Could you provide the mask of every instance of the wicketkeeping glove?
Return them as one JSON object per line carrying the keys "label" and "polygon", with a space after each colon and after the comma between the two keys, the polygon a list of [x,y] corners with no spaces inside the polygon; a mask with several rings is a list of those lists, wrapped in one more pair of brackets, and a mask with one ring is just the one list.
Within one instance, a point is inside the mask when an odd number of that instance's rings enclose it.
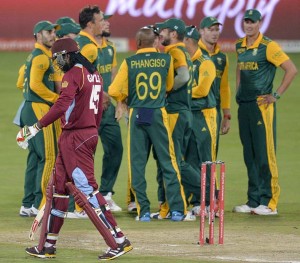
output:
{"label": "wicketkeeping glove", "polygon": [[18,133],[16,139],[18,146],[24,149],[27,149],[28,147],[28,141],[36,135],[40,130],[37,126],[37,124],[32,125],[34,126],[29,126],[25,125]]}

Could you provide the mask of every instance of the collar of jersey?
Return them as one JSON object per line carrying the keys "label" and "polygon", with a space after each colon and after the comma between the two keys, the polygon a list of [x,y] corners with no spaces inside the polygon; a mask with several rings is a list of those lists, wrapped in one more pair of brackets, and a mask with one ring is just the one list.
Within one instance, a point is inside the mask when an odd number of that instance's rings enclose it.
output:
{"label": "collar of jersey", "polygon": [[207,48],[205,44],[203,43],[201,39],[200,39],[198,43],[198,44],[200,47],[201,48],[207,51],[210,56],[213,55],[214,55],[220,52],[220,48],[219,44],[216,44],[214,50],[215,51],[211,53]]}
{"label": "collar of jersey", "polygon": [[108,46],[107,43],[107,41],[105,37],[102,37],[102,41],[101,48],[104,48]]}
{"label": "collar of jersey", "polygon": [[180,42],[166,46],[164,50],[166,51],[164,52],[167,52],[173,48],[175,47],[182,46],[180,47],[185,47],[185,44],[183,42]]}
{"label": "collar of jersey", "polygon": [[96,48],[101,48],[101,47],[97,42],[93,36],[88,33],[84,31],[80,31],[80,33],[79,34],[88,38],[98,47]]}
{"label": "collar of jersey", "polygon": [[138,50],[137,50],[136,54],[142,53],[153,52],[157,52],[157,49],[150,47],[152,48],[142,48]]}
{"label": "collar of jersey", "polygon": [[194,54],[191,58],[192,61],[194,61],[198,59],[202,54],[202,53],[199,47],[198,48]]}
{"label": "collar of jersey", "polygon": [[[259,35],[257,39],[255,41],[252,46],[248,47],[248,49],[258,48],[259,45],[263,37],[263,34],[261,33],[259,33]],[[242,47],[246,47],[246,37],[244,37],[241,45]]]}
{"label": "collar of jersey", "polygon": [[52,56],[51,50],[44,46],[44,45],[37,43],[35,43],[34,47],[43,51],[43,53],[45,53],[50,59]]}

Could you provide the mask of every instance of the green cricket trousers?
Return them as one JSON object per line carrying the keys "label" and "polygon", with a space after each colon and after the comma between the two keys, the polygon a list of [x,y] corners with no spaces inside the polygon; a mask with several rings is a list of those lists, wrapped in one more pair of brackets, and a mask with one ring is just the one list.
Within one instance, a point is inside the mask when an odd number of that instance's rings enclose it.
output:
{"label": "green cricket trousers", "polygon": [[278,172],[276,158],[276,108],[275,104],[265,105],[258,106],[257,101],[251,101],[253,102],[240,103],[238,110],[238,118],[240,139],[243,146],[243,153],[248,175],[248,200],[247,205],[254,208],[260,205],[264,205],[267,206],[273,210],[276,209],[280,193],[280,188],[278,182]]}

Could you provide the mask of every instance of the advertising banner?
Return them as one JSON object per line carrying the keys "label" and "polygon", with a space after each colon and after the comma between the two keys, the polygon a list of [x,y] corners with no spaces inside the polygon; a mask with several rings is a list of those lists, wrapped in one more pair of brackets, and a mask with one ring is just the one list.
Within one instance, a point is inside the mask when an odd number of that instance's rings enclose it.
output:
{"label": "advertising banner", "polygon": [[300,39],[300,31],[296,29],[300,23],[300,6],[298,0],[98,0],[94,1],[78,0],[42,0],[29,0],[31,1],[17,0],[12,1],[6,0],[2,0],[0,14],[0,49],[26,49],[34,42],[33,35],[33,27],[38,21],[47,20],[54,22],[60,17],[65,16],[69,16],[73,18],[78,22],[78,16],[80,9],[89,4],[97,4],[105,14],[111,14],[114,16],[110,20],[112,37],[123,39],[127,39],[128,43],[133,39],[137,30],[141,27],[163,21],[172,17],[177,17],[183,19],[187,25],[194,25],[199,26],[201,19],[205,16],[214,16],[223,24],[221,38],[226,43],[230,43],[243,36],[242,21],[245,10],[255,8],[261,12],[263,18],[261,27],[261,31],[272,39],[280,41],[293,49],[298,48]]}

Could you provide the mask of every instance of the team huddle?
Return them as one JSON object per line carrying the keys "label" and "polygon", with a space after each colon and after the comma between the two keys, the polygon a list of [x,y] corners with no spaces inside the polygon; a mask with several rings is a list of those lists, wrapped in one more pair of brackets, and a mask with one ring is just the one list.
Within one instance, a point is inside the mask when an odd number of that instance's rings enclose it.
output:
{"label": "team huddle", "polygon": [[[63,17],[54,24],[48,21],[41,21],[34,26],[35,47],[20,70],[17,86],[23,90],[24,101],[20,107],[17,124],[22,128],[17,136],[17,144],[28,151],[23,200],[20,212],[20,216],[34,216],[42,209],[43,215],[39,245],[25,249],[29,255],[42,258],[56,257],[56,242],[65,218],[90,218],[109,248],[98,260],[112,260],[134,249],[118,225],[112,213],[123,210],[112,200],[113,190],[122,160],[123,148],[119,121],[124,115],[128,122],[128,172],[127,201],[128,211],[137,211],[136,221],[148,223],[152,220],[169,219],[173,221],[195,221],[200,214],[200,185],[201,163],[206,162],[216,162],[219,144],[219,135],[229,133],[231,119],[230,106],[231,95],[228,78],[229,61],[226,54],[221,51],[218,44],[221,23],[215,17],[204,17],[198,26],[186,26],[183,20],[176,18],[141,27],[136,32],[136,54],[126,58],[117,70],[116,50],[112,42],[106,38],[110,36],[109,21],[110,15],[106,15],[96,6],[86,6],[79,12],[79,25],[71,18]],[[249,181],[247,203],[234,207],[233,212],[250,213],[261,215],[276,215],[280,190],[279,186],[275,152],[275,103],[286,90],[297,72],[293,63],[276,43],[258,31],[262,17],[258,10],[250,9],[245,12],[243,23],[246,36],[236,42],[237,64],[236,100],[239,106],[238,115],[240,134]],[[156,213],[150,213],[150,204],[146,191],[147,184],[145,174],[146,165],[151,153],[157,164],[158,200],[160,208]],[[94,158],[99,136],[104,150],[100,187],[96,181],[94,170]],[[273,94],[273,81],[278,65],[286,72],[280,85]],[[216,196],[215,213],[218,217],[218,185],[216,185]],[[206,184],[208,199],[210,186],[208,179]],[[205,212],[209,210],[209,202],[206,202]]]}

